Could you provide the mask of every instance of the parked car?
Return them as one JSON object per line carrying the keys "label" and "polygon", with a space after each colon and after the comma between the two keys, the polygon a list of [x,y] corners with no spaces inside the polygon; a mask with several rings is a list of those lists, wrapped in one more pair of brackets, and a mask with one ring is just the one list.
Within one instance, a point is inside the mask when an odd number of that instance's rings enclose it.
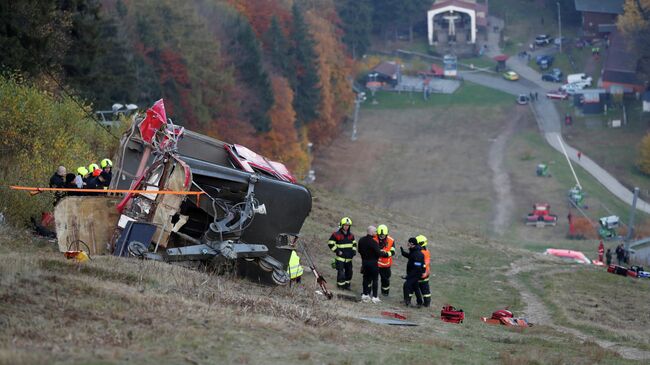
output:
{"label": "parked car", "polygon": [[559,91],[550,91],[546,93],[547,98],[551,99],[560,100],[565,100],[569,98],[569,94],[564,91],[557,90]]}
{"label": "parked car", "polygon": [[560,38],[555,38],[553,42],[554,44],[554,45],[558,46],[567,44],[568,40],[566,37],[558,37]]}
{"label": "parked car", "polygon": [[577,38],[574,43],[575,47],[581,49],[589,45],[588,41],[583,39]]}
{"label": "parked car", "polygon": [[519,75],[515,72],[511,70],[504,72],[502,76],[507,80],[513,81],[517,81],[519,79]]}
{"label": "parked car", "polygon": [[570,83],[563,85],[560,87],[560,91],[563,91],[570,95],[574,94],[578,91],[583,89],[589,85],[584,82],[578,82],[574,83]]}
{"label": "parked car", "polygon": [[562,77],[557,75],[553,73],[546,73],[541,76],[542,80],[545,81],[561,83],[562,81]]}
{"label": "parked car", "polygon": [[547,45],[551,43],[552,39],[549,35],[545,34],[542,34],[535,37],[535,45],[539,46],[543,46]]}
{"label": "parked car", "polygon": [[525,94],[519,94],[516,101],[518,102],[516,103],[520,105],[524,105],[528,104],[529,100],[529,96]]}
{"label": "parked car", "polygon": [[536,62],[542,70],[543,69],[548,69],[552,64],[555,58],[551,55],[542,55],[536,57]]}
{"label": "parked car", "polygon": [[551,73],[561,78],[563,77],[563,72],[558,68],[553,68],[550,73]]}
{"label": "parked car", "polygon": [[588,86],[590,86],[592,82],[592,77],[588,76],[584,73],[579,73],[577,74],[573,74],[567,75],[567,83],[584,82],[586,82]]}

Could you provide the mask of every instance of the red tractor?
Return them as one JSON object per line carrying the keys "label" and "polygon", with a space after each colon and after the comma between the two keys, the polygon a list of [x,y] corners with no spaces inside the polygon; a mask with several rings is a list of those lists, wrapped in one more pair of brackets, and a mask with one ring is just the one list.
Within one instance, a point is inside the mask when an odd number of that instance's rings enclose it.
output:
{"label": "red tractor", "polygon": [[533,207],[533,212],[528,214],[526,218],[526,225],[542,226],[541,227],[549,225],[554,226],[556,225],[558,219],[557,215],[550,214],[550,204],[546,203],[536,203]]}

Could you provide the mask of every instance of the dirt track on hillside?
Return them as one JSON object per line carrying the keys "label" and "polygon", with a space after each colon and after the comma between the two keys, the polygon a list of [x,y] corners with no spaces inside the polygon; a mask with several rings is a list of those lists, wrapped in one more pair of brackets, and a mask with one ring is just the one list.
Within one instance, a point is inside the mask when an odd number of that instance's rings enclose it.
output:
{"label": "dirt track on hillside", "polygon": [[578,267],[568,268],[558,268],[554,265],[548,265],[550,263],[540,264],[540,259],[535,257],[528,257],[511,263],[511,268],[506,274],[509,282],[520,294],[525,305],[523,316],[531,321],[531,323],[550,327],[559,332],[572,335],[584,342],[588,341],[596,343],[601,347],[605,349],[617,352],[621,357],[631,360],[646,360],[650,359],[650,352],[627,346],[622,346],[614,342],[595,337],[584,333],[576,328],[567,327],[555,322],[548,309],[541,299],[528,288],[521,280],[516,277],[519,273],[532,272],[536,275],[551,275],[566,272],[573,272]]}
{"label": "dirt track on hillside", "polygon": [[494,232],[501,235],[506,231],[512,218],[514,206],[514,201],[512,196],[510,176],[504,166],[505,153],[507,148],[510,137],[514,134],[517,124],[522,123],[524,113],[518,111],[522,108],[517,107],[518,112],[515,118],[510,119],[501,133],[491,146],[488,157],[488,163],[493,175],[493,187],[496,195],[492,225]]}
{"label": "dirt track on hillside", "polygon": [[[316,154],[315,165],[318,185],[357,200],[381,207],[396,213],[403,212],[422,217],[433,225],[457,228],[465,230],[469,227],[478,231],[492,230],[493,214],[492,208],[500,198],[492,193],[495,191],[489,153],[504,127],[506,120],[514,120],[517,111],[509,107],[417,109],[406,112],[398,110],[363,111],[359,124],[358,140],[352,143],[347,136],[342,136],[327,149]],[[498,162],[505,146],[505,141],[492,155],[493,160]],[[504,222],[505,218],[498,218],[497,222]]]}

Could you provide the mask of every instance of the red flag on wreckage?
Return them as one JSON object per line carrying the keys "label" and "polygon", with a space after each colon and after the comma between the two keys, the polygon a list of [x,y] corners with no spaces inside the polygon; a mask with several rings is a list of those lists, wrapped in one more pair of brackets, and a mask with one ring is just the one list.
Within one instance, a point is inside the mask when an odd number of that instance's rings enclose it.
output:
{"label": "red flag on wreckage", "polygon": [[167,119],[163,99],[159,99],[146,113],[146,116],[139,126],[139,127],[143,140],[148,143],[151,143],[156,132],[162,125],[166,123]]}

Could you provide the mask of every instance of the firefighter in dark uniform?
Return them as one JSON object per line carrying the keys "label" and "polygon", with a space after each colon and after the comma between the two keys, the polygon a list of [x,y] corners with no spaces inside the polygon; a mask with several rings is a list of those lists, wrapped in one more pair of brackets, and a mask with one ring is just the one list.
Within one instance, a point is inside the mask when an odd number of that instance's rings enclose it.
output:
{"label": "firefighter in dark uniform", "polygon": [[350,229],[352,222],[348,216],[341,219],[338,230],[332,234],[328,242],[328,245],[331,251],[335,252],[335,265],[337,272],[337,288],[345,290],[350,290],[350,286],[353,273],[352,259],[356,255],[357,249],[357,243]]}
{"label": "firefighter in dark uniform", "polygon": [[431,302],[431,294],[429,282],[430,270],[430,252],[427,247],[428,242],[427,238],[423,235],[418,235],[416,238],[417,243],[421,246],[424,259],[425,267],[425,271],[422,276],[418,283],[419,295],[416,295],[418,304],[421,304],[425,307],[429,307]]}
{"label": "firefighter in dark uniform", "polygon": [[407,273],[403,287],[404,303],[407,307],[411,305],[411,298],[418,288],[418,283],[425,271],[424,256],[421,251],[422,250],[421,246],[417,244],[416,238],[412,237],[408,240],[409,251],[407,253],[402,246],[400,248],[401,252],[404,257],[408,258],[407,269],[406,267]]}

